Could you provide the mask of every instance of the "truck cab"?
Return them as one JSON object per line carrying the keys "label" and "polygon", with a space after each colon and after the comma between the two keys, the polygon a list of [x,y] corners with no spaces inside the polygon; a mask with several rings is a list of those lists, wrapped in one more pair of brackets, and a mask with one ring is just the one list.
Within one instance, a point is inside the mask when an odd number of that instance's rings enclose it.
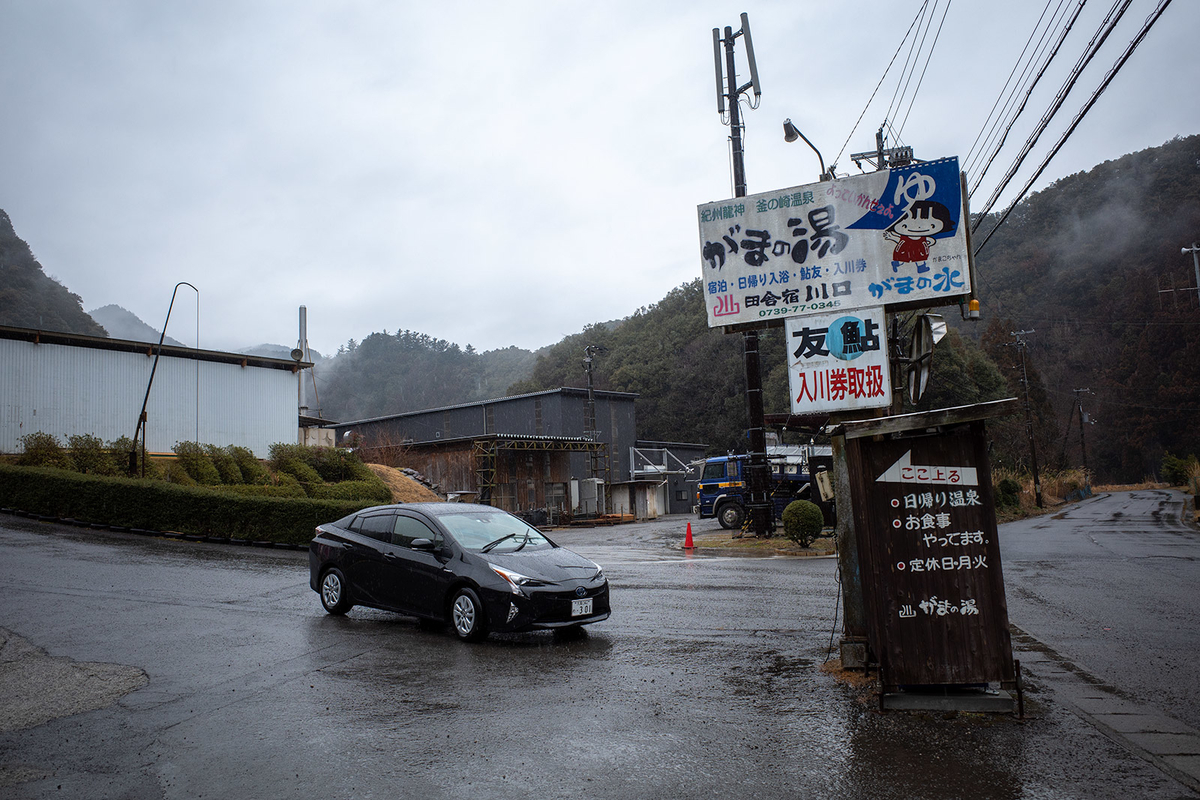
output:
{"label": "truck cab", "polygon": [[[697,487],[696,506],[700,518],[717,518],[722,528],[735,530],[741,528],[747,516],[749,497],[747,474],[749,459],[748,455],[730,455],[709,458],[705,461]],[[824,455],[812,452],[813,448],[806,448],[809,452],[800,451],[796,448],[768,448],[768,462],[770,469],[769,492],[777,519],[781,517],[784,508],[793,500],[802,499],[811,500],[821,506],[828,522],[832,515],[832,504],[822,503],[811,481],[810,464],[818,470],[831,466],[831,455],[826,465]]]}

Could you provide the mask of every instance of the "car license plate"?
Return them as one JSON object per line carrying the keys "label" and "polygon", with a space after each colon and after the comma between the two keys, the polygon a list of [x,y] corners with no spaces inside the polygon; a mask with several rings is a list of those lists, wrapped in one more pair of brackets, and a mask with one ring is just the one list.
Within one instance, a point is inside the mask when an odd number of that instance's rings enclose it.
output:
{"label": "car license plate", "polygon": [[591,598],[572,600],[572,607],[571,616],[579,616],[591,614],[593,611],[593,599]]}

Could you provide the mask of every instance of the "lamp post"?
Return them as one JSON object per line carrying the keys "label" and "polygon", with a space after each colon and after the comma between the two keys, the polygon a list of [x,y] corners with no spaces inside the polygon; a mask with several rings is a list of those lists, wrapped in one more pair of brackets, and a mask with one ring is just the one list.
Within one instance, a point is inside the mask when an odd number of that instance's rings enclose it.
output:
{"label": "lamp post", "polygon": [[820,153],[816,146],[787,118],[783,124],[785,141],[791,143],[801,138],[816,154],[820,164],[821,170],[820,181],[828,181],[834,179],[834,174],[832,169],[827,171]]}
{"label": "lamp post", "polygon": [[[137,472],[137,452],[138,436],[141,435],[142,464],[141,471],[141,477],[145,478],[145,440],[148,400],[160,356],[161,350],[177,291],[180,286],[187,286],[196,292],[197,300],[197,349],[198,351],[199,321],[199,290],[193,285],[187,282],[180,282],[175,285],[155,354],[155,358],[152,368],[133,440],[133,446],[130,451],[128,471],[131,476]],[[196,412],[198,440],[198,360],[197,363],[197,405]]]}

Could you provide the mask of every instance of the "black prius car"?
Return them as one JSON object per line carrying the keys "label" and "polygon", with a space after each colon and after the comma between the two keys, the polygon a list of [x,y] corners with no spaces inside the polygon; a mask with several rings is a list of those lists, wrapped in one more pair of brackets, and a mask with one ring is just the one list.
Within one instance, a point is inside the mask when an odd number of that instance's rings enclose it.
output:
{"label": "black prius car", "polygon": [[543,533],[513,515],[490,506],[456,503],[414,503],[368,508],[319,527],[309,549],[310,585],[330,614],[344,614],[356,604],[415,616],[434,624],[450,622],[461,639],[475,642],[490,633],[548,629],[571,632],[584,625],[604,620],[610,615],[608,583],[599,565],[553,542]]}

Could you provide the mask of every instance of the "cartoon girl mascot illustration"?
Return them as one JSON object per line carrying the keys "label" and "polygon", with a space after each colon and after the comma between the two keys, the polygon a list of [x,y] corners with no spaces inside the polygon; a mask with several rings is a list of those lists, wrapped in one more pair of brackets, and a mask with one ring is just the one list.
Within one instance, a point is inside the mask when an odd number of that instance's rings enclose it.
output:
{"label": "cartoon girl mascot illustration", "polygon": [[885,231],[884,238],[896,243],[891,264],[895,273],[903,263],[916,263],[918,274],[930,271],[927,262],[931,247],[937,243],[934,237],[941,233],[953,233],[954,223],[947,207],[935,201],[921,200],[913,202],[901,217]]}

